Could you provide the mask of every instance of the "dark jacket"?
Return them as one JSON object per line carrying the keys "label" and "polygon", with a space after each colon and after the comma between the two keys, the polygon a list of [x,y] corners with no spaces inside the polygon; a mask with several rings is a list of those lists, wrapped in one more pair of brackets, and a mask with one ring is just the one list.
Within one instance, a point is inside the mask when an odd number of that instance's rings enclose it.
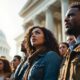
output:
{"label": "dark jacket", "polygon": [[31,68],[30,67],[30,71],[28,76],[28,80],[57,80],[58,78],[58,74],[60,66],[61,60],[61,59],[58,54],[52,51],[48,51],[50,52],[46,52],[46,54],[43,54],[39,55],[39,56],[34,62]]}
{"label": "dark jacket", "polygon": [[61,66],[58,80],[80,80],[80,43],[76,44],[70,54],[71,55],[66,56],[66,57]]}
{"label": "dark jacket", "polygon": [[22,80],[25,72],[28,66],[27,62],[23,62],[25,63],[21,63],[17,68],[14,75],[14,79],[17,80]]}

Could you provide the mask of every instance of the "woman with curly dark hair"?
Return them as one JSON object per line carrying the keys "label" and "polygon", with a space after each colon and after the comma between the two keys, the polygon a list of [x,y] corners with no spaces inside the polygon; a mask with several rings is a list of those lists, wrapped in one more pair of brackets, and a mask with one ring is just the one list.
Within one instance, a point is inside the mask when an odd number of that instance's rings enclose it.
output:
{"label": "woman with curly dark hair", "polygon": [[60,65],[61,59],[59,55],[59,51],[58,44],[52,33],[47,29],[43,27],[35,26],[33,27],[31,27],[27,32],[26,37],[27,45],[26,43],[27,47],[27,48],[29,51],[28,64],[29,64],[25,74],[23,80],[57,80],[58,78],[58,72]]}
{"label": "woman with curly dark hair", "polygon": [[11,74],[11,68],[8,60],[4,58],[0,57],[0,80],[5,80],[9,78]]}

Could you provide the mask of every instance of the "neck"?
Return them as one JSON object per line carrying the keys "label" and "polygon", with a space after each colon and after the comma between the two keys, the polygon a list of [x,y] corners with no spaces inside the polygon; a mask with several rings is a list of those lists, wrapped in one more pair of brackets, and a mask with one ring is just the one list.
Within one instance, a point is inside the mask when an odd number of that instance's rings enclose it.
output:
{"label": "neck", "polygon": [[45,46],[36,46],[36,48],[35,46],[36,50],[41,48]]}

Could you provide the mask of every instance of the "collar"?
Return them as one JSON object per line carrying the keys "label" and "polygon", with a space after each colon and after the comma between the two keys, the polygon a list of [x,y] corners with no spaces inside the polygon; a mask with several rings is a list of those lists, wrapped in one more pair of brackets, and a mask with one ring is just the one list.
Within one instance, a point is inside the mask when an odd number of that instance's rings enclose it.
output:
{"label": "collar", "polygon": [[76,40],[76,44],[79,44],[80,42],[80,35],[79,35]]}

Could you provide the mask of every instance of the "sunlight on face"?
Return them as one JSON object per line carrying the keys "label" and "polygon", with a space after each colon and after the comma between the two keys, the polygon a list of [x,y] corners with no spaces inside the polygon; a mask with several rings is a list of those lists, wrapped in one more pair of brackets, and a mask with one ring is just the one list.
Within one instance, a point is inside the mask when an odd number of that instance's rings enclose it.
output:
{"label": "sunlight on face", "polygon": [[31,39],[30,37],[31,44],[32,46],[37,47],[42,46],[44,42],[44,34],[42,30],[38,28],[37,28],[33,29],[33,30],[31,34]]}

